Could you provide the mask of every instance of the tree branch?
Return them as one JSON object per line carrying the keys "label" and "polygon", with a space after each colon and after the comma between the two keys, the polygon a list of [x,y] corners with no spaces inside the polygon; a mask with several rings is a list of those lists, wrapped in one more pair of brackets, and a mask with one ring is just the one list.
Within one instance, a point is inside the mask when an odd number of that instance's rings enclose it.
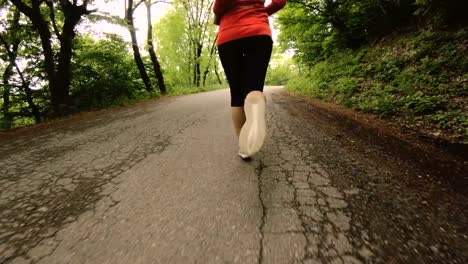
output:
{"label": "tree branch", "polygon": [[133,6],[133,10],[136,10],[138,6],[144,2],[146,1],[144,0],[140,0],[135,6],[134,8]]}
{"label": "tree branch", "polygon": [[50,10],[50,17],[52,22],[53,28],[55,33],[59,39],[62,37],[59,30],[57,25],[56,22],[54,9],[53,2],[49,0],[47,0],[46,3]]}
{"label": "tree branch", "polygon": [[171,4],[175,3],[173,2],[175,1],[167,0],[158,0],[160,1],[156,1],[149,3],[152,5],[160,3]]}
{"label": "tree branch", "polygon": [[23,13],[30,18],[33,16],[33,8],[27,5],[21,0],[11,0],[12,3]]}
{"label": "tree branch", "polygon": [[92,9],[87,9],[88,3],[89,5],[89,0],[85,0],[81,6],[83,9],[83,14],[88,15],[94,13],[98,11],[98,8]]}
{"label": "tree branch", "polygon": [[23,85],[23,88],[26,89],[28,88],[28,83],[27,83],[22,71],[20,69],[17,63],[15,58],[15,54],[11,51],[8,44],[5,40],[1,34],[0,35],[0,40],[4,46],[6,50],[11,64],[13,64],[19,75]]}

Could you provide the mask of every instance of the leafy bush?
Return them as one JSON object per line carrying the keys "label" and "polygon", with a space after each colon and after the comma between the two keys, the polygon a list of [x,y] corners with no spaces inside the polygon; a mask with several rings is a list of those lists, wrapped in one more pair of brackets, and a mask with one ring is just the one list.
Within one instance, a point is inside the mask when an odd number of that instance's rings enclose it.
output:
{"label": "leafy bush", "polygon": [[[409,27],[417,27],[421,25],[439,28],[455,25],[461,27],[468,25],[468,17],[465,12],[468,8],[468,1],[460,0],[449,0],[445,1],[435,0],[387,0],[383,1],[365,0],[290,0],[285,10],[280,13],[279,20],[281,31],[279,39],[284,49],[289,48],[295,50],[302,63],[312,65],[333,55],[340,52],[345,48],[357,49],[394,31],[405,30]],[[428,41],[432,45],[437,45],[437,41]]]}
{"label": "leafy bush", "polygon": [[432,95],[425,95],[423,92],[419,91],[414,94],[408,95],[404,98],[404,108],[410,111],[415,114],[427,114],[436,112],[438,110],[446,110],[446,106],[447,102],[446,98],[442,95],[430,96]]}
{"label": "leafy bush", "polygon": [[357,109],[361,110],[365,112],[378,114],[381,117],[389,117],[396,114],[398,111],[398,105],[393,96],[388,94],[381,94],[377,95],[371,96],[361,102],[357,105]]}
{"label": "leafy bush", "polygon": [[439,128],[448,129],[452,129],[456,128],[459,133],[464,133],[465,136],[468,136],[468,114],[459,109],[454,111],[439,111],[434,114],[429,116],[432,122],[436,124]]}
{"label": "leafy bush", "polygon": [[71,96],[75,106],[80,110],[88,110],[122,104],[123,102],[149,96],[156,96],[158,94],[150,95],[145,92],[139,91],[143,86],[140,79],[133,59],[128,52],[128,45],[119,37],[111,34],[109,39],[104,39],[96,41],[89,36],[85,36],[77,39],[76,46],[76,54],[73,61],[73,76],[71,88]]}
{"label": "leafy bush", "polygon": [[310,85],[310,81],[312,81],[308,78],[300,76],[296,76],[298,77],[291,78],[288,82],[286,86],[287,90],[293,92],[306,94],[304,95],[314,95],[309,93]]}
{"label": "leafy bush", "polygon": [[285,85],[289,80],[297,75],[298,70],[290,58],[284,59],[281,57],[280,59],[274,60],[274,64],[270,63],[269,68],[267,72],[265,83],[268,85]]}
{"label": "leafy bush", "polygon": [[468,56],[466,48],[467,30],[462,30],[455,32],[444,32],[424,30],[420,32],[390,41],[378,43],[372,47],[365,48],[355,51],[345,50],[313,65],[307,75],[291,79],[286,86],[288,90],[325,100],[335,102],[362,111],[376,114],[382,117],[388,117],[397,116],[409,118],[421,118],[429,124],[461,134],[468,134],[467,114],[466,110],[468,106]]}

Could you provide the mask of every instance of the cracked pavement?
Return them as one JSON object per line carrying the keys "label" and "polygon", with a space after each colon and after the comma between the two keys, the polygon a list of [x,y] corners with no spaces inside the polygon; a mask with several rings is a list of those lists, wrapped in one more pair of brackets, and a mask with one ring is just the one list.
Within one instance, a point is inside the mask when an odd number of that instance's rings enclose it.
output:
{"label": "cracked pavement", "polygon": [[236,142],[230,119],[228,90],[223,90],[144,103],[129,107],[88,113],[42,127],[0,134],[0,263],[280,263],[468,263],[468,198],[429,177],[421,177],[418,169],[391,156],[379,147],[353,137],[316,115],[307,112],[307,101],[289,96],[276,86],[266,89],[268,134],[263,150],[248,164],[236,156]]}

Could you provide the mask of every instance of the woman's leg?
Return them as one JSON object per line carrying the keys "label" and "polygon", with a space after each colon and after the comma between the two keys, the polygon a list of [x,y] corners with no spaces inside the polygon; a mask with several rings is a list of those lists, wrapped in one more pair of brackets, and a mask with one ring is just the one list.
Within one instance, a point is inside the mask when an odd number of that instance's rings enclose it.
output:
{"label": "woman's leg", "polygon": [[257,97],[261,97],[265,102],[266,100],[266,99],[262,91],[259,91],[256,90],[249,92],[247,95],[245,100],[247,101],[250,98]]}
{"label": "woman's leg", "polygon": [[244,111],[244,107],[231,107],[232,117],[234,128],[237,136],[239,139],[239,135],[242,128],[246,120],[245,114]]}
{"label": "woman's leg", "polygon": [[[243,158],[251,155],[258,151],[262,146],[265,135],[265,122],[264,118],[265,110],[265,98],[262,92],[266,74],[272,50],[272,39],[268,36],[257,36],[229,42],[221,45],[218,48],[220,58],[227,78],[230,86],[232,119],[236,134],[240,140],[239,145],[241,149],[239,153]],[[248,106],[251,122],[247,129],[245,109],[244,106],[244,101],[249,102]],[[250,146],[248,153],[243,152],[241,146]],[[241,140],[242,134],[244,130],[244,140]]]}
{"label": "woman's leg", "polygon": [[242,85],[242,68],[243,53],[242,46],[238,44],[241,41],[237,40],[223,44],[218,47],[219,54],[223,67],[225,73],[229,83],[231,98],[231,108],[233,125],[237,136],[238,137],[241,129],[245,122],[245,117],[243,105],[244,105],[244,91]]}
{"label": "woman's leg", "polygon": [[267,71],[271,56],[273,44],[271,37],[262,35],[248,38],[245,39],[244,46],[244,57],[242,69],[242,84],[244,96],[244,100],[250,93],[250,96],[262,96],[264,99],[263,90]]}
{"label": "woman's leg", "polygon": [[265,97],[263,93],[263,88],[266,74],[272,51],[272,39],[268,36],[255,36],[257,37],[246,38],[244,45],[245,50],[242,70],[242,79],[245,99],[244,108],[246,117],[246,121],[240,132],[239,139],[239,154],[243,157],[249,157],[258,152],[263,145],[266,134],[265,109],[266,104]]}

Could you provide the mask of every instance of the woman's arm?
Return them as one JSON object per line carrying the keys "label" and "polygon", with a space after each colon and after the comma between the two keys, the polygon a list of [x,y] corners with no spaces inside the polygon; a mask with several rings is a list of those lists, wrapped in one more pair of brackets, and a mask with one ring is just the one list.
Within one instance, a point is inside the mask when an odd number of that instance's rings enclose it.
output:
{"label": "woman's arm", "polygon": [[286,3],[286,0],[272,0],[272,1],[267,7],[266,5],[265,11],[269,14],[267,15],[271,15],[275,13],[284,7]]}

